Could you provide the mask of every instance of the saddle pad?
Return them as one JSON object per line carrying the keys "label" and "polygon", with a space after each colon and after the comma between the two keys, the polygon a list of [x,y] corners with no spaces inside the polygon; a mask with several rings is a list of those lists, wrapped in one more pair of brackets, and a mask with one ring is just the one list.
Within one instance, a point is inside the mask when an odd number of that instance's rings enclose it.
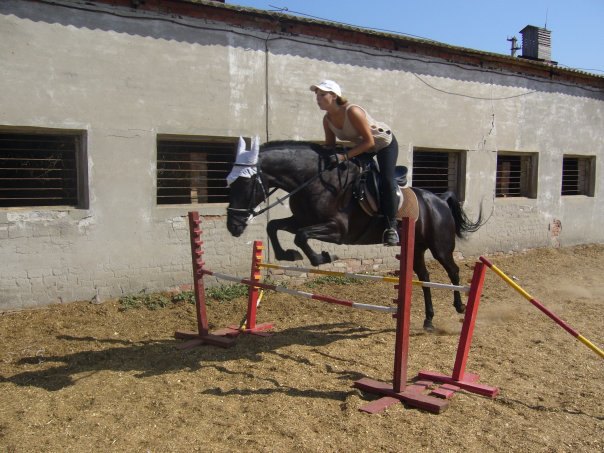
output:
{"label": "saddle pad", "polygon": [[402,207],[398,209],[397,215],[397,219],[401,219],[404,217],[408,217],[412,218],[417,222],[419,215],[419,208],[417,199],[416,195],[413,190],[409,187],[401,188],[404,198]]}

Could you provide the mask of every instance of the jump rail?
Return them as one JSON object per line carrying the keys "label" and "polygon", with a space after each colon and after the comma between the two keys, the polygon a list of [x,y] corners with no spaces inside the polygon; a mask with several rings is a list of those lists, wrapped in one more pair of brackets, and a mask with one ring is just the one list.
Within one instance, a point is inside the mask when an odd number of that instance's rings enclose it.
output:
{"label": "jump rail", "polygon": [[316,294],[290,289],[285,287],[255,282],[248,279],[241,279],[237,277],[211,271],[203,269],[202,272],[207,275],[213,276],[216,278],[255,287],[296,296],[322,301],[328,303],[340,305],[358,309],[386,312],[389,313],[397,313],[397,307],[392,307],[359,303],[347,300],[338,299],[328,296]]}
{"label": "jump rail", "polygon": [[[381,281],[394,283],[398,283],[399,281],[398,277],[390,277],[374,275],[369,275],[352,273],[317,269],[300,267],[286,266],[264,263],[260,263],[258,267],[270,269],[276,269],[302,273],[318,274],[332,276],[338,276],[362,280]],[[470,287],[464,286],[422,281],[416,280],[412,280],[412,284],[419,286],[440,289],[447,289],[466,293],[470,293]]]}
{"label": "jump rail", "polygon": [[534,298],[496,266],[487,259],[482,256],[478,259],[485,264],[507,283],[531,303],[570,334],[602,358],[604,358],[604,351],[603,351],[579,333],[564,321],[548,309],[540,302]]}

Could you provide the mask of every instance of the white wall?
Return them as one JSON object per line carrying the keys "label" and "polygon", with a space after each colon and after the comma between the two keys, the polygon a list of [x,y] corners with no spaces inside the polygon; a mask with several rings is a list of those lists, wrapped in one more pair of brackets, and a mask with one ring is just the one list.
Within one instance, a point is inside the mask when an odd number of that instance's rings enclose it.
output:
{"label": "white wall", "polygon": [[[552,245],[550,225],[556,218],[562,222],[561,245],[604,241],[603,187],[597,182],[595,197],[560,197],[562,153],[597,155],[597,174],[604,172],[604,97],[602,92],[458,65],[410,54],[341,45],[308,38],[290,37],[189,19],[81,3],[78,9],[25,1],[7,0],[0,3],[0,127],[69,129],[85,131],[88,161],[90,209],[0,209],[0,310],[40,305],[60,301],[111,297],[144,289],[158,290],[190,283],[191,276],[186,213],[192,206],[158,207],[155,201],[156,135],[211,136],[267,135],[269,139],[322,139],[321,116],[308,85],[329,77],[339,81],[350,100],[367,107],[373,116],[392,125],[400,145],[399,163],[411,166],[413,147],[429,147],[467,151],[465,208],[474,217],[481,203],[490,222],[457,248],[466,255]],[[206,262],[214,269],[244,276],[249,270],[250,240],[265,237],[262,218],[237,240],[225,232],[225,205],[193,206],[205,216]],[[494,199],[496,151],[539,152],[539,194],[537,199]],[[368,267],[394,267],[393,250],[380,247],[324,247],[353,262],[362,259]],[[287,214],[283,208],[271,212],[272,218]]]}

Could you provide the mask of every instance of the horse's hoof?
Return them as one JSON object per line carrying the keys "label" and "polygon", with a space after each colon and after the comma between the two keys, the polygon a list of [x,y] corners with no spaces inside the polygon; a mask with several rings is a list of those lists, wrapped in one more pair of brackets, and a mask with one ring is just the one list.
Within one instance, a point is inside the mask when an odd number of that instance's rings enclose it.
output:
{"label": "horse's hoof", "polygon": [[320,265],[329,263],[333,261],[332,256],[327,252],[323,251],[319,256],[319,254],[313,255],[315,256],[310,257],[310,261],[313,266],[318,266]]}
{"label": "horse's hoof", "polygon": [[279,260],[288,261],[298,261],[303,259],[302,255],[296,250],[291,249],[287,250],[286,250],[284,255],[282,258],[278,258]]}
{"label": "horse's hoof", "polygon": [[455,308],[457,312],[458,313],[462,314],[465,313],[466,307],[464,304],[459,305],[461,306],[457,306],[456,304]]}
{"label": "horse's hoof", "polygon": [[338,257],[332,257],[330,253],[328,252],[323,251],[321,254],[323,259],[323,264],[329,263],[334,261]]}
{"label": "horse's hoof", "polygon": [[424,322],[423,326],[424,330],[428,332],[432,332],[434,331],[434,327],[431,320],[424,320]]}

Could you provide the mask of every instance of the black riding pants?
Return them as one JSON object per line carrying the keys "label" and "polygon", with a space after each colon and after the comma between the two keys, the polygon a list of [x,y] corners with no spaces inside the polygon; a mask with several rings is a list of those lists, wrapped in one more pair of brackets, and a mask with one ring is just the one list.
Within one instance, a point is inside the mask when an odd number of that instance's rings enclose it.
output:
{"label": "black riding pants", "polygon": [[381,177],[381,203],[383,215],[387,218],[388,226],[396,228],[396,215],[398,206],[396,194],[397,185],[395,179],[395,171],[398,155],[398,144],[396,139],[393,135],[391,144],[378,151],[376,155]]}

